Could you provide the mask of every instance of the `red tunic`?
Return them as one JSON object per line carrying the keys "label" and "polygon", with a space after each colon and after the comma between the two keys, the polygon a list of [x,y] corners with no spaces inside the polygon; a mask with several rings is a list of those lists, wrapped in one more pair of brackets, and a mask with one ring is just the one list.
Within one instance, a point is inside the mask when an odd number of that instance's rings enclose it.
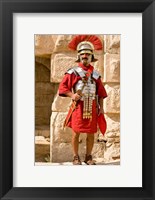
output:
{"label": "red tunic", "polygon": [[[97,115],[98,115],[97,111],[96,100],[93,100],[92,113],[92,119],[84,119],[82,118],[83,114],[83,101],[79,100],[76,108],[73,112],[70,120],[68,124],[68,126],[72,128],[75,132],[84,133],[96,133],[97,131]],[[72,74],[65,74],[65,75],[62,81],[59,86],[59,95],[64,97],[66,96],[65,94],[72,91],[78,81],[82,79],[81,78],[80,76],[76,76],[73,72]],[[98,80],[94,79],[96,83],[96,94],[97,94],[99,98],[103,98],[107,97],[107,94],[103,85],[100,78],[96,79]],[[88,67],[83,66],[80,62],[79,66],[83,68],[86,71],[90,68]]]}

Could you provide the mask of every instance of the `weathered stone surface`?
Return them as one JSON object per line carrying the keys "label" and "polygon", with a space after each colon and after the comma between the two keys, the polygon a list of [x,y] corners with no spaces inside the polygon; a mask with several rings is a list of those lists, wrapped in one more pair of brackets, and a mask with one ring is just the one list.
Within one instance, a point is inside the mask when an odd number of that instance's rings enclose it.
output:
{"label": "weathered stone surface", "polygon": [[118,114],[106,114],[105,116],[107,124],[107,128],[106,132],[108,135],[108,132],[113,132],[120,131],[120,115]]}
{"label": "weathered stone surface", "polygon": [[36,55],[35,59],[35,63],[36,62],[43,65],[49,69],[50,71],[50,58],[38,57]]}
{"label": "weathered stone surface", "polygon": [[95,143],[93,149],[92,154],[93,158],[104,158],[104,157],[105,143],[103,142],[99,143]]}
{"label": "weathered stone surface", "polygon": [[46,95],[35,95],[35,105],[38,106],[43,107],[41,106],[46,107],[44,106],[48,107],[46,106],[51,107],[51,105],[53,101],[53,96],[55,95],[51,94],[48,94],[50,95],[44,94]]}
{"label": "weathered stone surface", "polygon": [[46,138],[50,138],[50,127],[48,126],[43,125],[39,126],[36,125],[35,130],[35,136],[42,136]]}
{"label": "weathered stone surface", "polygon": [[35,120],[35,124],[38,125],[46,125],[50,124],[51,109],[48,107],[35,107],[35,117],[36,115]]}
{"label": "weathered stone surface", "polygon": [[35,81],[38,82],[45,82],[46,81],[47,82],[48,81],[49,83],[50,79],[50,71],[47,67],[42,64],[40,64],[36,62],[35,65]]}
{"label": "weathered stone surface", "polygon": [[120,55],[118,54],[105,54],[104,65],[105,70],[104,77],[104,81],[107,82],[120,82]]}
{"label": "weathered stone surface", "polygon": [[55,88],[55,84],[48,82],[36,82],[35,85],[35,94],[38,95],[48,95],[53,94],[54,95],[56,91]]}
{"label": "weathered stone surface", "polygon": [[101,76],[101,77],[103,81],[104,75],[104,59],[103,52],[99,54],[95,54],[95,58],[99,60],[98,61],[91,63],[94,67],[94,69],[98,71]]}
{"label": "weathered stone surface", "polygon": [[35,54],[36,56],[45,57],[50,57],[51,53],[52,54],[55,47],[55,41],[57,37],[57,35],[49,35],[45,34],[41,35],[37,34],[36,36],[35,34]]}
{"label": "weathered stone surface", "polygon": [[106,114],[104,115],[107,123],[107,128],[105,133],[103,136],[100,132],[98,139],[100,141],[107,141],[108,137],[109,138],[119,137],[120,135],[120,115],[118,114]]}
{"label": "weathered stone surface", "polygon": [[51,141],[54,145],[54,143],[70,143],[71,141],[71,130],[72,129],[68,128],[63,129],[63,124],[67,114],[67,112],[52,112],[51,118],[51,122],[50,125],[51,123],[50,130]]}
{"label": "weathered stone surface", "polygon": [[107,84],[106,83],[105,88],[108,94],[108,96],[104,101],[104,109],[105,113],[120,113],[120,87],[119,85],[111,84]]}
{"label": "weathered stone surface", "polygon": [[42,136],[36,136],[35,139],[35,161],[38,162],[45,162],[46,157],[48,157],[50,152],[50,142]]}
{"label": "weathered stone surface", "polygon": [[107,53],[116,54],[120,54],[120,40],[121,36],[119,35],[106,35],[105,50]]}
{"label": "weathered stone surface", "polygon": [[72,103],[71,98],[67,97],[61,97],[58,95],[56,95],[54,99],[54,101],[52,105],[52,111],[57,112],[67,112],[69,110],[71,103]]}
{"label": "weathered stone surface", "polygon": [[75,54],[65,53],[61,53],[59,54],[54,54],[51,59],[51,82],[55,82],[57,83],[61,82],[64,75],[67,70],[72,67],[77,66],[76,62],[75,64],[76,56]]}
{"label": "weathered stone surface", "polygon": [[106,132],[104,135],[99,131],[98,138],[98,142],[107,142]]}
{"label": "weathered stone surface", "polygon": [[51,146],[50,151],[51,149],[50,157],[50,161],[53,162],[60,162],[58,163],[72,161],[73,158],[72,147],[71,143],[53,143]]}
{"label": "weathered stone surface", "polygon": [[47,139],[43,136],[35,136],[35,144],[40,144],[49,145],[49,143],[48,139]]}
{"label": "weathered stone surface", "polygon": [[106,142],[106,150],[104,152],[104,157],[106,160],[106,162],[112,161],[113,160],[120,159],[120,147],[118,145],[114,144],[111,144],[110,142],[110,147]]}
{"label": "weathered stone surface", "polygon": [[73,35],[65,34],[67,35],[57,35],[57,39],[55,45],[54,52],[55,52],[70,51],[68,52],[72,51],[68,48],[68,43],[70,42],[73,37]]}
{"label": "weathered stone surface", "polygon": [[[72,162],[73,156],[73,152],[71,143],[53,143],[51,146],[51,162]],[[92,155],[94,159],[97,158],[104,158],[104,154],[105,144],[103,143],[97,143],[99,144],[94,144]],[[84,160],[86,152],[86,144],[84,140],[83,142],[79,143],[79,153],[81,160]]]}

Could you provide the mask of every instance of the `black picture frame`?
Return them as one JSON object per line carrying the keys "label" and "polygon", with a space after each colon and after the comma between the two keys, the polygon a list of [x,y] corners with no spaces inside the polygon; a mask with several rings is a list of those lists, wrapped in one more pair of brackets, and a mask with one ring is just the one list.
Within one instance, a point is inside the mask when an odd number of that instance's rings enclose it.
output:
{"label": "black picture frame", "polygon": [[[154,57],[155,39],[155,4],[154,0],[86,0],[84,1],[76,0],[72,2],[72,0],[14,0],[0,0],[0,195],[1,199],[34,199],[38,199],[42,200],[47,199],[58,199],[56,200],[65,199],[74,199],[78,200],[91,199],[106,199],[110,200],[131,199],[136,199],[143,200],[141,199],[155,200],[155,146],[154,123],[153,125],[155,109],[154,97],[155,95],[154,89],[155,71],[154,67],[155,61]],[[142,178],[143,180],[142,187],[118,188],[119,187],[111,188],[96,187],[90,188],[71,188],[73,187],[65,188],[23,188],[19,187],[17,188],[13,187],[13,13],[70,13],[74,12],[95,13],[142,13],[142,33],[143,37],[142,42],[143,56],[142,65],[142,78],[143,82],[142,85],[143,89],[142,102],[143,102],[142,109],[142,119],[143,155],[142,172],[143,170]],[[133,172],[130,170],[129,175]]]}

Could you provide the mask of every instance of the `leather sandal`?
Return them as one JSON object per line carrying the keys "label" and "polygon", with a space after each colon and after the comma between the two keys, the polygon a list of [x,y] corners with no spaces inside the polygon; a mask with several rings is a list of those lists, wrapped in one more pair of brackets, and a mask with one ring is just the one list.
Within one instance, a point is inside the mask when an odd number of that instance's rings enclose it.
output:
{"label": "leather sandal", "polygon": [[84,162],[88,165],[96,165],[96,164],[94,160],[92,160],[92,155],[87,156],[86,154]]}
{"label": "leather sandal", "polygon": [[77,154],[75,157],[74,155],[73,161],[73,165],[82,165],[80,158]]}

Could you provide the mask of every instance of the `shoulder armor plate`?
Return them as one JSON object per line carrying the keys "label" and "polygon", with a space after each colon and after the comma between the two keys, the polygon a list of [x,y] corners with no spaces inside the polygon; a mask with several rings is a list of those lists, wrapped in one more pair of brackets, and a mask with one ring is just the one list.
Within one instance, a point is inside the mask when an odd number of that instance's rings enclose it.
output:
{"label": "shoulder armor plate", "polygon": [[85,74],[83,69],[77,66],[75,66],[75,67],[68,69],[66,73],[71,74],[73,73],[77,76],[79,76],[83,78],[84,76],[85,78]]}
{"label": "shoulder armor plate", "polygon": [[97,80],[97,79],[101,77],[98,71],[94,70],[93,69],[92,77]]}
{"label": "shoulder armor plate", "polygon": [[77,66],[77,67],[74,68],[74,69],[81,78],[85,77],[85,74],[83,69]]}
{"label": "shoulder armor plate", "polygon": [[71,74],[74,72],[73,68],[69,68],[71,69],[68,69],[66,73]]}
{"label": "shoulder armor plate", "polygon": [[78,75],[75,69],[77,67],[73,67],[73,68],[68,69],[66,73],[64,74],[72,74],[73,73],[77,76]]}

